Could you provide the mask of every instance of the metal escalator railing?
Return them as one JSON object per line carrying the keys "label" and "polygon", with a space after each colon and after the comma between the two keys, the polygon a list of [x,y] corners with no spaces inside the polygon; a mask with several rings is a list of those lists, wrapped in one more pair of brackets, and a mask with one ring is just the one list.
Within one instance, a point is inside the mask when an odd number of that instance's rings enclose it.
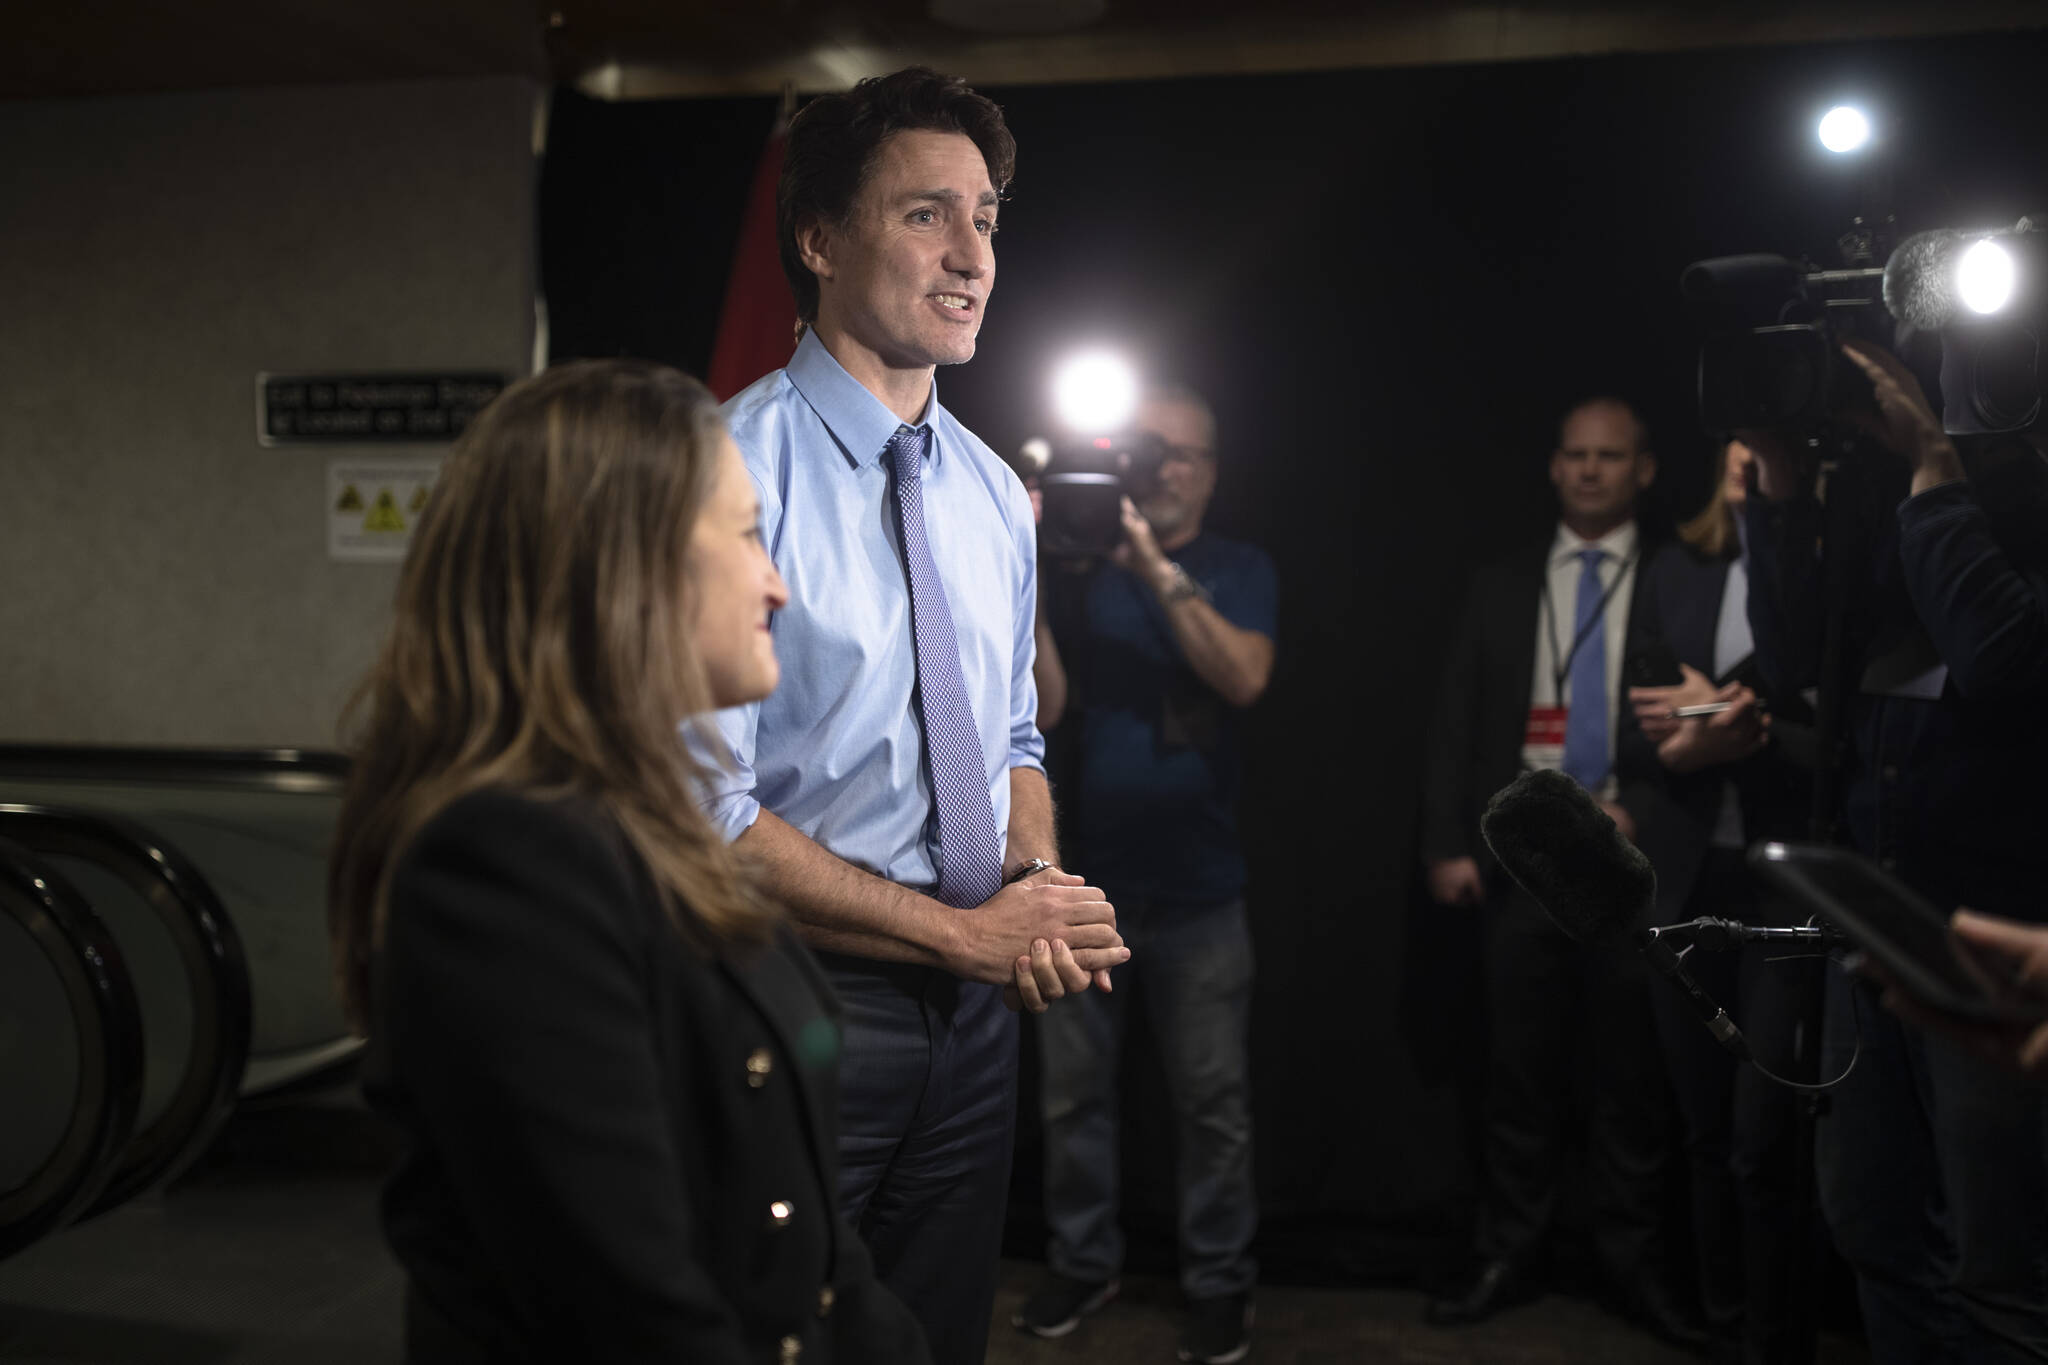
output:
{"label": "metal escalator railing", "polygon": [[275,748],[249,750],[71,744],[51,745],[0,743],[0,776],[208,784],[279,791],[339,793],[349,767],[345,756],[327,751]]}
{"label": "metal escalator railing", "polygon": [[0,744],[0,799],[105,812],[136,821],[176,846],[203,871],[240,934],[248,954],[253,1003],[249,1062],[240,1082],[244,1096],[288,1085],[349,1061],[362,1047],[342,1017],[333,989],[325,920],[325,864],[349,762],[336,753],[288,749],[232,750],[64,745]]}
{"label": "metal escalator railing", "polygon": [[115,1158],[105,1186],[83,1216],[105,1210],[173,1176],[202,1152],[233,1106],[249,1052],[251,1002],[248,970],[240,939],[206,878],[171,844],[138,823],[105,813],[0,802],[0,836],[26,848],[90,897],[94,914],[112,932],[133,983],[144,1035],[142,1104],[132,1133]]}
{"label": "metal escalator railing", "polygon": [[0,1260],[75,1219],[100,1197],[133,1130],[143,1088],[144,1044],[139,1008],[117,943],[74,888],[30,851],[0,839],[0,1098],[8,1117],[0,1127]]}

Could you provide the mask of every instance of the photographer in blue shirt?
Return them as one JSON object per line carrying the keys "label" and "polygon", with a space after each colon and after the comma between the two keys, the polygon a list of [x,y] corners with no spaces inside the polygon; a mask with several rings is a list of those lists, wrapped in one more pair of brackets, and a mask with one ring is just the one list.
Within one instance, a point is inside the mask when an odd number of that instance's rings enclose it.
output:
{"label": "photographer in blue shirt", "polygon": [[[1053,622],[1074,668],[1073,693],[1079,713],[1078,776],[1068,789],[1069,821],[1092,874],[1116,900],[1120,930],[1137,957],[1111,974],[1144,973],[1141,996],[1160,1044],[1178,1127],[1181,1278],[1190,1309],[1179,1356],[1189,1362],[1232,1362],[1248,1351],[1255,1266],[1247,1251],[1258,1218],[1251,1166],[1247,1039],[1253,965],[1243,897],[1247,871],[1237,831],[1242,712],[1266,690],[1274,659],[1276,587],[1272,566],[1261,550],[1206,533],[1201,525],[1217,476],[1216,426],[1208,403],[1188,389],[1166,389],[1147,396],[1135,426],[1163,443],[1160,471],[1123,509],[1123,543],[1079,588],[1079,620]],[[1116,1293],[1124,1247],[1117,1221],[1119,1059],[1128,993],[1092,994],[1040,1019],[1050,1277],[1014,1317],[1016,1326],[1043,1337],[1063,1336]]]}

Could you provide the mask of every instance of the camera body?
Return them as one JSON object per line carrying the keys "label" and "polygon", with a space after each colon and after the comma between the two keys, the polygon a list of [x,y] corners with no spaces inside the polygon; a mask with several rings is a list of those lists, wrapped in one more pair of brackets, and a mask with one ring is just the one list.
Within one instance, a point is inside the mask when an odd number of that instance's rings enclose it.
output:
{"label": "camera body", "polygon": [[1945,432],[1959,436],[2025,432],[2041,425],[2043,376],[2039,323],[2033,319],[1997,318],[1962,321],[1943,329],[1941,375],[1942,415]]}
{"label": "camera body", "polygon": [[[1699,397],[1702,422],[1712,432],[1761,427],[1814,431],[1838,417],[1868,387],[1840,353],[1840,341],[1855,336],[1896,352],[1894,317],[1915,333],[1938,332],[1941,344],[1940,387],[1943,427],[1952,436],[2007,434],[2039,429],[2048,417],[2042,335],[2048,328],[2048,235],[2034,219],[2023,218],[2010,230],[1933,229],[1902,241],[1881,269],[1818,270],[1780,256],[1755,254],[1696,261],[1682,275],[1681,290],[1701,330]],[[1987,250],[2004,274],[1987,299],[1982,265],[1970,258]]]}
{"label": "camera body", "polygon": [[1164,440],[1152,432],[1140,431],[1066,444],[1056,448],[1039,478],[1043,509],[1039,530],[1040,553],[1052,558],[1083,559],[1109,555],[1124,539],[1120,504],[1125,496],[1142,503],[1156,487],[1167,449]]}
{"label": "camera body", "polygon": [[1893,326],[1882,299],[1883,271],[1874,268],[1822,271],[1778,255],[1750,254],[1695,262],[1682,275],[1681,290],[1703,336],[1699,356],[1699,401],[1702,423],[1711,431],[1747,428],[1816,428],[1839,416],[1854,398],[1868,393],[1868,384],[1841,352],[1841,341],[1853,337],[1891,346]]}

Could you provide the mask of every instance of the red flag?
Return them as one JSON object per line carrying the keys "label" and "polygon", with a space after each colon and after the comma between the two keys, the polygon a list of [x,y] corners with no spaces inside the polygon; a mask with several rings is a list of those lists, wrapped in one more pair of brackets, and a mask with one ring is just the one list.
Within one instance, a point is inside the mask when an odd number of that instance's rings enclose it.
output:
{"label": "red flag", "polygon": [[793,296],[781,267],[776,234],[776,193],[784,152],[786,119],[779,120],[767,143],[749,193],[725,292],[707,385],[722,402],[788,361],[794,347],[796,312]]}

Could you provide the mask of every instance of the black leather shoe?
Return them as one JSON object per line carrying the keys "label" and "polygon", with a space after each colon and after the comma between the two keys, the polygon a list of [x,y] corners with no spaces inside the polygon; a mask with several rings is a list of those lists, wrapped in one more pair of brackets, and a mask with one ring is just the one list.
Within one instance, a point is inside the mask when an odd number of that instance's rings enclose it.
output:
{"label": "black leather shoe", "polygon": [[1431,1299],[1425,1307],[1424,1322],[1437,1326],[1457,1326],[1480,1322],[1509,1307],[1535,1296],[1526,1276],[1515,1262],[1505,1259],[1495,1259],[1485,1263],[1467,1287],[1456,1294]]}
{"label": "black leather shoe", "polygon": [[1632,1283],[1616,1285],[1611,1296],[1611,1308],[1620,1316],[1644,1328],[1669,1344],[1703,1355],[1712,1347],[1712,1338],[1704,1324],[1680,1305],[1661,1281],[1646,1277]]}

